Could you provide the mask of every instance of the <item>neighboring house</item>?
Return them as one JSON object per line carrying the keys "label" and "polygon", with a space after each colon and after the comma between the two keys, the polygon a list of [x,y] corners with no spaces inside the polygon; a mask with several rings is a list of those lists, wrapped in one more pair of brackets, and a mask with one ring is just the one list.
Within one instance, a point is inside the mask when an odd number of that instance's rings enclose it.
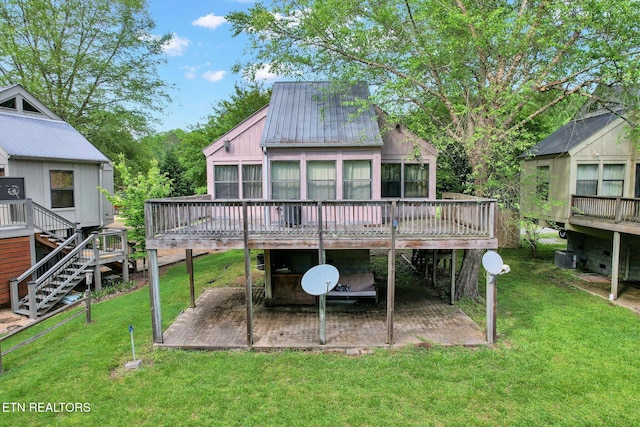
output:
{"label": "neighboring house", "polygon": [[567,232],[567,253],[558,254],[563,257],[569,257],[569,262],[585,270],[612,277],[611,298],[617,298],[618,279],[631,280],[640,280],[640,180],[640,152],[627,135],[628,128],[621,111],[601,110],[577,117],[523,154],[523,177],[522,214],[539,220],[541,225],[550,225]]}
{"label": "neighboring house", "polygon": [[[167,248],[202,249],[245,249],[245,269],[249,272],[249,250],[263,251],[266,284],[265,299],[270,304],[314,304],[317,299],[301,290],[300,281],[304,273],[316,264],[331,263],[340,271],[340,284],[327,296],[337,298],[378,297],[369,261],[371,249],[389,250],[389,271],[387,279],[387,310],[392,316],[394,291],[395,249],[409,249],[441,255],[443,251],[454,257],[455,249],[497,248],[497,240],[494,234],[495,202],[487,199],[461,200],[436,200],[436,168],[437,152],[431,144],[412,133],[403,125],[389,122],[383,111],[368,103],[369,90],[366,84],[337,89],[327,82],[280,82],[273,85],[270,103],[204,149],[206,159],[209,195],[206,200],[168,199],[148,201],[146,205],[147,239],[150,261],[154,342],[162,342],[162,336],[157,275],[157,249]],[[248,297],[248,347],[252,343],[251,303]],[[390,344],[392,322],[388,322]],[[252,287],[248,276],[247,289]]]}
{"label": "neighboring house", "polygon": [[81,228],[86,234],[113,222],[114,208],[100,191],[99,186],[113,193],[113,170],[110,160],[70,125],[62,120],[20,85],[14,85],[9,87],[0,87],[0,306],[10,302],[9,280],[19,276],[60,243]]}

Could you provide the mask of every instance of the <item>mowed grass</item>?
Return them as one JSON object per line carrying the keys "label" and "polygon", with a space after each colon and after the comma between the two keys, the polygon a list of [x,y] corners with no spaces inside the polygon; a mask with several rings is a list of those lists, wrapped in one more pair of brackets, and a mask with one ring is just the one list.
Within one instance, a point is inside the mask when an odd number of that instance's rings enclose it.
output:
{"label": "mowed grass", "polygon": [[[240,352],[189,352],[152,349],[148,287],[93,305],[93,322],[86,326],[82,317],[2,359],[6,372],[0,376],[0,425],[316,425],[325,426],[436,425],[446,426],[637,425],[640,402],[640,319],[631,312],[571,287],[572,275],[552,266],[553,246],[542,246],[538,259],[531,259],[527,249],[501,251],[502,258],[512,267],[511,273],[498,278],[498,342],[495,347],[409,348],[382,350],[355,357],[341,353],[283,352],[270,353]],[[196,287],[237,285],[243,272],[242,252],[228,252],[199,258],[195,260]],[[166,327],[189,303],[188,279],[183,264],[168,269],[161,279],[163,319]],[[90,412],[29,412],[29,402],[87,402]],[[124,364],[132,358],[128,325],[135,327],[136,350],[144,365],[138,371],[125,371]],[[484,302],[462,301],[460,305],[484,329]],[[11,403],[27,404],[26,412],[7,411]]]}

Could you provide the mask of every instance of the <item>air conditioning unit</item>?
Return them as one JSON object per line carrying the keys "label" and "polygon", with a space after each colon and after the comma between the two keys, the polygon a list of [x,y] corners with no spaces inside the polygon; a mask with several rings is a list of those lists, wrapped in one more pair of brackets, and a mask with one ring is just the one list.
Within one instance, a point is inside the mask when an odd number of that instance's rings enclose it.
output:
{"label": "air conditioning unit", "polygon": [[567,269],[576,269],[577,261],[577,256],[574,252],[570,251],[559,251],[561,250],[555,252],[555,258],[554,262],[555,266],[560,268]]}

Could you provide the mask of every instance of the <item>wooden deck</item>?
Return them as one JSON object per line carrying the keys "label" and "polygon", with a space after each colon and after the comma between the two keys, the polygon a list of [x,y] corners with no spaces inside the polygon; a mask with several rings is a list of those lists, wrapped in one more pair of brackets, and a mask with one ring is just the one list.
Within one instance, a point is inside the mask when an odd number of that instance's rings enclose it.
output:
{"label": "wooden deck", "polygon": [[392,241],[397,249],[423,248],[428,249],[496,249],[497,243],[494,227],[495,201],[487,199],[459,200],[336,201],[270,201],[258,200],[236,201],[163,199],[148,201],[145,206],[147,225],[146,242],[149,249],[183,248],[188,249],[234,249],[247,247],[251,249],[285,249],[308,248],[321,246],[326,249],[389,248]]}
{"label": "wooden deck", "polygon": [[569,224],[578,226],[582,226],[616,232],[620,232],[629,234],[640,235],[640,199],[632,198],[609,197],[595,196],[581,196],[573,195],[571,199],[571,216],[569,219]]}
{"label": "wooden deck", "polygon": [[[264,288],[253,288],[253,349],[261,351],[289,349],[310,350],[337,350],[388,347],[387,341],[386,307],[383,299],[379,304],[367,303],[329,303],[326,315],[326,343],[322,346],[319,341],[318,306],[266,307],[263,302]],[[247,349],[245,294],[245,288],[209,288],[196,301],[196,307],[187,309],[164,333],[163,342],[156,345],[160,347],[197,350],[214,350]],[[394,346],[434,344],[443,345],[486,345],[485,333],[461,310],[440,300],[433,288],[422,286],[418,288],[398,287],[396,294]]]}

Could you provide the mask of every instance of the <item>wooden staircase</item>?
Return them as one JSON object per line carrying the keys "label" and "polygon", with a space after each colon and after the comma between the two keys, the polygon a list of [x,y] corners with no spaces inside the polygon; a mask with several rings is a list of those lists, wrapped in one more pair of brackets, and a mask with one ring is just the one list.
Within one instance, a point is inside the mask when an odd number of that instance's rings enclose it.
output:
{"label": "wooden staircase", "polygon": [[[100,265],[121,263],[123,266],[128,264],[128,248],[125,230],[105,230],[93,233],[83,241],[80,228],[54,213],[32,202],[33,210],[24,216],[30,218],[36,239],[54,250],[48,254],[16,279],[10,281],[10,287],[12,312],[19,314],[26,315],[35,320],[58,306],[66,304],[65,299],[75,288],[90,277],[95,277],[96,288],[101,289]],[[123,268],[123,279],[128,280],[128,268]]]}

